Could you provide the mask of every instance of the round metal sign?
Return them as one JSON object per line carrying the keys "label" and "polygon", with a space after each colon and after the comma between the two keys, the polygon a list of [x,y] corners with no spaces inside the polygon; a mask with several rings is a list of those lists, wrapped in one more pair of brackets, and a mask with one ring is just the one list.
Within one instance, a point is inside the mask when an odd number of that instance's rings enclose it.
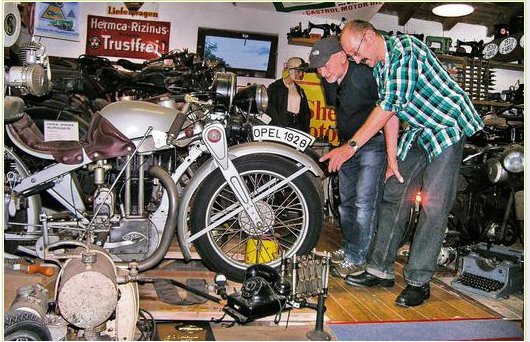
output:
{"label": "round metal sign", "polygon": [[486,59],[490,59],[494,57],[497,53],[499,49],[496,43],[490,43],[486,45],[485,45],[483,49],[483,58]]}
{"label": "round metal sign", "polygon": [[516,39],[512,37],[509,37],[505,39],[499,44],[499,53],[505,55],[510,53],[517,47],[518,43]]}

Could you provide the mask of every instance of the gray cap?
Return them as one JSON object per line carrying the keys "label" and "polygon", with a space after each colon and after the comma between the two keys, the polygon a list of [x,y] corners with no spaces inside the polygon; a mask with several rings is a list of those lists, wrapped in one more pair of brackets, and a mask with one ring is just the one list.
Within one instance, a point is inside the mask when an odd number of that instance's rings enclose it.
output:
{"label": "gray cap", "polygon": [[310,53],[309,58],[309,68],[314,69],[324,66],[332,55],[342,50],[341,44],[337,38],[333,36],[321,39],[314,45]]}

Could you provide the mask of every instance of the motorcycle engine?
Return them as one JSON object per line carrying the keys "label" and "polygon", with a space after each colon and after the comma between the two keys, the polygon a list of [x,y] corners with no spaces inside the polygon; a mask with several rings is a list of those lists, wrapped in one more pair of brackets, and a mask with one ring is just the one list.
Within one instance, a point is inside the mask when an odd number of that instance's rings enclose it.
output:
{"label": "motorcycle engine", "polygon": [[16,89],[20,91],[21,95],[25,95],[30,94],[36,96],[42,96],[50,92],[52,88],[51,78],[51,74],[47,55],[44,47],[41,43],[30,41],[21,44],[19,48],[19,59],[23,66],[12,66],[6,74],[6,85]]}

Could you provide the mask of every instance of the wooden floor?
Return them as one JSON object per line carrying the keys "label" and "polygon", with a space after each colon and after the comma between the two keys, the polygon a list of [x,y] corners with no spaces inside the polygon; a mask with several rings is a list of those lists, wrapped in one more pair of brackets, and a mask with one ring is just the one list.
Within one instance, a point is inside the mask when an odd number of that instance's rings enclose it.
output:
{"label": "wooden floor", "polygon": [[[405,260],[399,260],[396,264],[396,285],[392,288],[373,287],[369,288],[349,286],[342,279],[334,277],[330,279],[330,294],[326,302],[327,310],[326,314],[330,322],[377,322],[423,320],[469,319],[474,318],[494,318],[500,316],[493,311],[435,278],[431,283],[431,298],[419,307],[407,308],[401,307],[394,304],[396,298],[406,285],[402,275],[402,265]],[[325,228],[325,232],[322,236],[318,246],[323,249],[334,250],[340,240],[340,232],[335,225],[327,224]]]}
{"label": "wooden floor", "polygon": [[[326,322],[330,323],[347,322],[378,322],[432,320],[465,319],[496,318],[502,317],[494,311],[452,288],[436,278],[431,282],[431,298],[422,305],[412,308],[404,308],[394,304],[395,299],[406,285],[402,276],[402,260],[396,264],[396,285],[392,288],[383,288],[379,287],[367,288],[349,286],[340,278],[330,277],[329,295],[326,301]],[[220,317],[222,313],[222,305],[210,302],[200,305],[181,307],[160,302],[152,285],[147,284],[140,287],[141,301],[141,307],[149,311],[157,318],[174,320],[185,319],[208,320],[213,317]],[[191,277],[206,279],[209,283],[213,283],[214,273],[206,270],[200,271],[170,271],[159,268],[146,273],[154,277],[172,277],[182,282]],[[319,251],[331,251],[336,249],[341,234],[336,225],[327,223],[317,247]],[[309,309],[291,311],[291,321],[296,322],[314,322],[315,312]],[[240,284],[231,283],[232,291],[239,288]],[[272,321],[273,317],[261,320]]]}

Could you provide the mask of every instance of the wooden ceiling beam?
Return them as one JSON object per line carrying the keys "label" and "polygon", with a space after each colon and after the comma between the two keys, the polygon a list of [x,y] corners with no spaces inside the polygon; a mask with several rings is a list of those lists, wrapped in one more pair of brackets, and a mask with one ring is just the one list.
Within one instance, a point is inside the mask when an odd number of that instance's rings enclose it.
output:
{"label": "wooden ceiling beam", "polygon": [[463,22],[461,18],[444,18],[442,21],[442,26],[444,31],[446,31],[450,30],[457,24],[461,22]]}
{"label": "wooden ceiling beam", "polygon": [[410,3],[400,11],[398,17],[398,25],[401,26],[405,26],[411,18],[413,18],[417,11],[424,4],[422,3]]}

